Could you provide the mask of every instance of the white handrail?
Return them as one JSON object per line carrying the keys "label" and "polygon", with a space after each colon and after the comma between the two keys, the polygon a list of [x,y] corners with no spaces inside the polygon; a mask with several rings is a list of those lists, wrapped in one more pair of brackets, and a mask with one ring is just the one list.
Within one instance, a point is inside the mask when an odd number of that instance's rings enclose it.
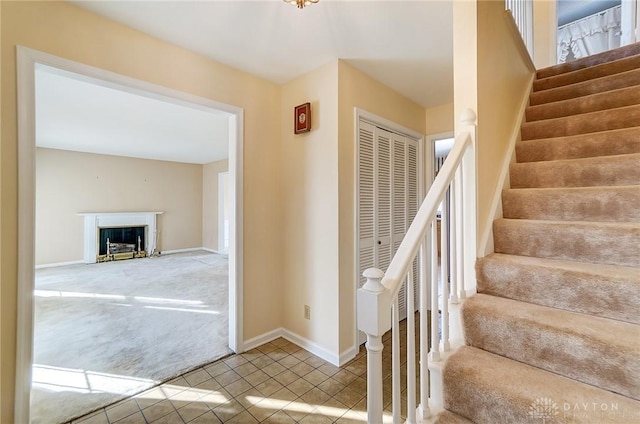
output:
{"label": "white handrail", "polygon": [[381,282],[391,292],[392,297],[397,295],[413,261],[435,215],[438,207],[454,177],[466,150],[472,144],[471,133],[464,132],[456,138],[452,149],[435,179],[388,268]]}
{"label": "white handrail", "polygon": [[[460,122],[468,128],[456,137],[453,147],[430,188],[416,215],[385,273],[375,268],[366,269],[363,275],[368,281],[357,292],[357,310],[358,328],[367,335],[367,411],[369,423],[383,423],[382,335],[392,328],[392,421],[399,424],[401,415],[400,354],[398,303],[398,292],[406,281],[407,329],[406,339],[407,423],[420,422],[430,416],[430,401],[426,394],[429,378],[427,371],[430,361],[440,361],[440,352],[449,351],[448,304],[465,298],[464,281],[460,280],[465,259],[462,241],[464,214],[476,212],[464,208],[463,183],[465,172],[475,171],[475,112],[466,110]],[[437,274],[438,260],[436,237],[436,212],[439,204],[446,199],[447,191],[453,188],[450,193],[452,223],[457,226],[448,244],[446,235],[447,218],[443,215],[442,259],[441,268],[442,290],[439,290]],[[413,282],[419,279],[420,296],[420,373],[416,376]],[[429,355],[427,315],[430,311],[431,317],[431,349]],[[414,275],[413,262],[417,257],[420,261],[419,276]],[[419,377],[420,404],[416,405],[416,377]],[[451,282],[452,294],[449,289],[449,276],[459,279]],[[442,213],[448,215],[446,203]],[[454,270],[450,274],[447,270],[449,266]],[[442,308],[438,305],[442,295]],[[474,188],[471,194],[475,196]]]}

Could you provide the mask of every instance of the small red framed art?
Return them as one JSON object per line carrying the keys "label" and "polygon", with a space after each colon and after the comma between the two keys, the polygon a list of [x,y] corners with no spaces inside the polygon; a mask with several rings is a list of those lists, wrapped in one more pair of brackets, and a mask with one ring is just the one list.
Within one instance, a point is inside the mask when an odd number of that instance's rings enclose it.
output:
{"label": "small red framed art", "polygon": [[294,133],[298,134],[311,131],[311,116],[310,103],[305,103],[294,108]]}

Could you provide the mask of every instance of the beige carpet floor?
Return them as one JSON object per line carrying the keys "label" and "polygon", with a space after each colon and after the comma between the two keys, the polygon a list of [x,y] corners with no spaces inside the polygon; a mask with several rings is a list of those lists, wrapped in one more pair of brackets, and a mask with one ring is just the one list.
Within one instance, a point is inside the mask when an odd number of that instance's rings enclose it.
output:
{"label": "beige carpet floor", "polygon": [[39,269],[36,273],[33,383],[31,412],[33,424],[60,423],[107,405],[228,354],[228,257],[201,251],[195,251],[148,258],[107,263]]}

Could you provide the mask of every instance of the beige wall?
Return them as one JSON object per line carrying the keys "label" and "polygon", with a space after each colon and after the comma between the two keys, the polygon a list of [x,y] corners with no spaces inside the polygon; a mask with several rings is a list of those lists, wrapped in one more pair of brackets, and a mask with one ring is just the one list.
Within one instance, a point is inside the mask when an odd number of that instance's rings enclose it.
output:
{"label": "beige wall", "polygon": [[83,260],[83,217],[76,215],[80,212],[112,212],[161,211],[158,222],[160,231],[158,245],[161,251],[202,247],[202,165],[131,158],[38,148],[36,154],[36,265]]}
{"label": "beige wall", "polygon": [[339,352],[343,353],[355,345],[355,320],[354,297],[356,284],[354,227],[355,219],[355,155],[356,149],[354,137],[354,108],[357,107],[425,135],[425,109],[340,60],[338,75],[338,123],[339,209],[339,319],[340,325]]}
{"label": "beige wall", "polygon": [[527,100],[534,72],[529,66],[517,44],[522,42],[510,30],[505,16],[503,3],[494,1],[479,1],[477,11],[478,50],[477,75],[478,120],[477,155],[478,243],[482,236],[491,227],[493,218],[492,201],[497,187],[502,185],[501,177],[502,165],[510,159],[514,141],[519,131],[523,103]]}
{"label": "beige wall", "polygon": [[219,235],[218,230],[218,174],[224,172],[228,172],[228,160],[223,160],[202,165],[202,247],[218,251],[218,239]]}
{"label": "beige wall", "polygon": [[539,69],[557,64],[557,50],[556,46],[557,40],[557,26],[556,1],[546,0],[533,0],[533,17],[534,23],[533,28],[534,54],[533,61],[537,69]]}
{"label": "beige wall", "polygon": [[445,133],[454,131],[454,106],[452,102],[447,104],[427,108],[425,111],[425,134],[428,135]]}
{"label": "beige wall", "polygon": [[[284,209],[282,230],[286,241],[282,247],[285,259],[284,278],[285,282],[284,327],[333,353],[337,353],[338,311],[338,144],[337,136],[338,122],[337,106],[338,102],[338,62],[333,62],[282,86],[281,109],[282,135],[281,155],[283,160],[282,171],[282,187],[286,195],[283,200]],[[306,102],[311,102],[312,118],[312,129],[309,133],[293,135],[293,108]],[[311,307],[311,320],[305,320],[303,315],[305,303]]]}
{"label": "beige wall", "polygon": [[280,304],[281,288],[282,250],[273,246],[283,246],[279,180],[280,106],[280,91],[277,85],[237,70],[90,13],[68,3],[56,2],[1,2],[1,87],[2,96],[0,158],[0,269],[0,318],[2,337],[0,359],[1,423],[13,423],[16,336],[17,240],[17,166],[16,45],[21,45],[167,87],[244,108],[244,238],[241,242],[244,254],[244,338],[249,339],[281,326],[282,316]]}

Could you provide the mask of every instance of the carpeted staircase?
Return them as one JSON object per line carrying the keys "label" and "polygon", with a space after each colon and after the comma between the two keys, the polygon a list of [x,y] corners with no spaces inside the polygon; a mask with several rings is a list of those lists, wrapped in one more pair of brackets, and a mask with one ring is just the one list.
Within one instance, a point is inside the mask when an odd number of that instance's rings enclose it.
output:
{"label": "carpeted staircase", "polygon": [[467,300],[461,308],[466,344],[451,356],[443,369],[445,411],[438,416],[439,423],[640,423],[640,43],[623,48],[538,71],[516,151],[517,161],[510,169],[510,188],[503,193],[503,218],[494,221],[494,253],[477,261],[478,294]]}

